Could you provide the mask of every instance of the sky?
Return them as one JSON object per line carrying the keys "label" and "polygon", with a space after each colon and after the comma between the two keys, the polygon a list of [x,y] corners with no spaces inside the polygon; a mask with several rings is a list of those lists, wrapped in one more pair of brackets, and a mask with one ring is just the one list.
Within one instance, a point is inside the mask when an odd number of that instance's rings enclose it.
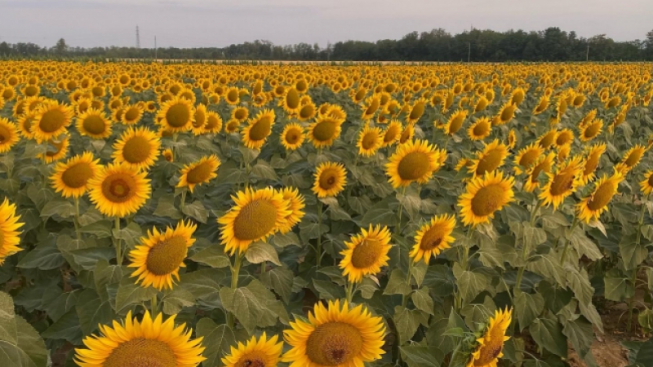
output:
{"label": "sky", "polygon": [[352,40],[375,41],[381,39],[398,39],[412,31],[424,32],[436,28],[443,28],[451,33],[458,33],[471,28],[505,31],[510,29],[539,30],[555,25],[566,31],[576,31],[579,36],[586,37],[604,34],[618,41],[641,39],[653,28],[653,0],[376,0],[0,0],[0,42],[30,42],[45,46],[53,46],[59,38],[64,38],[68,45],[85,47],[102,46],[136,46],[136,26],[139,26],[141,47],[153,48],[156,35],[158,47],[221,47],[258,39],[271,41],[275,44],[316,43],[323,47],[329,42]]}

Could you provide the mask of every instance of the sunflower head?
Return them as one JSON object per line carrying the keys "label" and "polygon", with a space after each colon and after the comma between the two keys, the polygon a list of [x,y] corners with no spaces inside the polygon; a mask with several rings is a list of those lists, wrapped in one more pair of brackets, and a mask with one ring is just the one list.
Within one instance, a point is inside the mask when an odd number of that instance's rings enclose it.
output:
{"label": "sunflower head", "polygon": [[474,141],[481,140],[485,138],[490,135],[492,127],[491,121],[487,117],[483,117],[476,120],[467,130],[469,138]]}
{"label": "sunflower head", "polygon": [[526,171],[527,175],[524,185],[524,190],[527,192],[531,192],[540,187],[540,174],[550,172],[553,166],[555,157],[555,153],[550,153],[545,156],[540,156],[532,166]]}
{"label": "sunflower head", "polygon": [[542,189],[539,195],[539,198],[545,206],[552,204],[555,210],[569,195],[571,195],[582,181],[581,177],[582,175],[583,162],[581,157],[574,157],[557,169],[556,173],[547,173],[548,181]]}
{"label": "sunflower head", "polygon": [[284,128],[281,134],[281,142],[285,149],[291,151],[298,149],[303,143],[305,138],[304,130],[302,126],[296,123],[288,123]]}
{"label": "sunflower head", "polygon": [[20,139],[20,137],[16,125],[5,118],[0,118],[0,153],[4,153],[10,150]]}
{"label": "sunflower head", "polygon": [[461,129],[464,123],[468,113],[466,110],[458,110],[450,116],[444,127],[445,134],[452,135]]}
{"label": "sunflower head", "polygon": [[389,259],[388,253],[391,248],[390,241],[390,233],[387,227],[378,225],[373,227],[371,224],[367,230],[363,228],[360,234],[352,237],[349,242],[345,242],[346,248],[340,253],[344,256],[339,265],[343,271],[343,275],[348,277],[350,282],[355,283],[362,281],[363,277],[367,275],[375,275],[381,271],[381,267],[386,266]]}
{"label": "sunflower head", "polygon": [[66,128],[70,125],[73,116],[73,112],[71,108],[56,101],[49,100],[43,102],[37,110],[37,115],[32,128],[36,141],[40,143],[47,140],[55,138],[65,132]]}
{"label": "sunflower head", "polygon": [[368,157],[374,155],[376,152],[383,144],[382,132],[380,128],[374,127],[366,126],[361,132],[357,141],[358,153],[363,156]]}
{"label": "sunflower head", "polygon": [[22,250],[19,246],[21,233],[19,230],[25,223],[19,222],[20,216],[16,214],[16,205],[9,202],[6,197],[0,206],[0,265],[2,265],[8,256],[10,256]]}
{"label": "sunflower head", "polygon": [[494,317],[490,319],[487,327],[483,334],[476,341],[478,344],[475,351],[472,353],[471,358],[466,367],[477,367],[496,366],[498,359],[503,356],[502,349],[503,351],[504,342],[510,339],[505,333],[512,321],[512,309],[496,310]]}
{"label": "sunflower head", "polygon": [[339,136],[341,132],[341,128],[342,122],[335,118],[334,118],[327,115],[320,117],[308,127],[308,137],[312,144],[317,148],[327,147],[332,145]]}
{"label": "sunflower head", "polygon": [[415,238],[415,242],[410,253],[411,258],[416,262],[423,261],[428,265],[431,256],[435,257],[443,250],[449,248],[454,239],[451,234],[456,225],[456,221],[454,215],[442,215],[435,216],[428,222],[424,224],[416,234]]}
{"label": "sunflower head", "polygon": [[177,187],[188,187],[192,193],[196,185],[200,185],[208,182],[217,176],[216,172],[221,163],[220,159],[216,155],[212,155],[201,158],[199,161],[186,165],[181,171],[181,176],[177,185]]}
{"label": "sunflower head", "polygon": [[346,183],[346,177],[347,173],[345,167],[341,163],[325,162],[317,166],[314,184],[312,190],[319,198],[334,196],[336,196],[343,190]]}
{"label": "sunflower head", "polygon": [[395,188],[407,186],[413,182],[417,182],[421,184],[428,182],[434,172],[440,168],[441,164],[438,150],[432,145],[425,141],[421,140],[415,140],[399,146],[386,165],[386,173],[389,177],[390,184]]}
{"label": "sunflower head", "polygon": [[647,150],[645,146],[641,145],[636,145],[628,150],[624,155],[621,162],[616,165],[616,169],[622,172],[622,173],[626,173],[633,169],[640,161],[644,155]]}
{"label": "sunflower head", "polygon": [[144,127],[135,128],[131,127],[126,130],[114,144],[114,151],[112,156],[115,163],[124,163],[129,166],[138,170],[148,170],[155,162],[159,155],[161,142],[156,133]]}
{"label": "sunflower head", "polygon": [[459,197],[458,205],[461,209],[462,222],[466,225],[470,225],[474,226],[478,224],[487,223],[493,217],[495,212],[501,209],[513,200],[514,196],[513,189],[514,181],[514,177],[504,177],[502,172],[498,171],[494,171],[474,178],[467,184],[466,192]]}
{"label": "sunflower head", "polygon": [[494,140],[494,141],[486,145],[482,152],[478,152],[476,158],[473,162],[471,169],[475,177],[485,175],[485,173],[494,171],[503,165],[505,158],[509,155],[508,147],[497,139]]}
{"label": "sunflower head", "polygon": [[601,132],[603,127],[603,120],[599,119],[595,119],[589,122],[582,126],[579,137],[582,142],[586,142],[591,140],[598,136]]}
{"label": "sunflower head", "polygon": [[81,197],[87,190],[89,185],[89,181],[99,173],[100,169],[99,159],[95,160],[91,152],[86,152],[80,155],[70,158],[66,163],[60,162],[56,165],[54,174],[51,177],[52,184],[56,192],[61,192],[63,197]]}
{"label": "sunflower head", "polygon": [[248,340],[246,344],[238,343],[237,347],[232,346],[230,354],[222,358],[222,362],[225,367],[241,367],[245,366],[252,367],[275,367],[278,365],[280,356],[283,348],[283,342],[278,341],[278,336],[267,337],[265,331],[258,340],[255,336]]}
{"label": "sunflower head", "polygon": [[272,127],[274,125],[275,115],[274,110],[265,110],[260,112],[253,118],[249,121],[247,127],[241,131],[243,143],[250,149],[261,149],[267,138],[271,133]]}
{"label": "sunflower head", "polygon": [[304,215],[305,201],[304,197],[299,192],[297,188],[287,187],[280,191],[282,195],[284,200],[286,201],[289,212],[290,213],[286,216],[284,225],[279,229],[282,234],[289,233],[292,229],[292,227],[299,223],[302,219]]}
{"label": "sunflower head", "polygon": [[150,180],[146,178],[146,173],[140,172],[136,169],[126,164],[119,164],[115,163],[101,169],[99,173],[89,181],[89,195],[90,199],[101,213],[108,216],[121,218],[134,213],[143,206],[150,196],[151,190]]}
{"label": "sunflower head", "polygon": [[160,124],[167,130],[174,132],[183,132],[191,129],[194,121],[195,111],[192,104],[188,99],[177,96],[163,103],[157,115]]}
{"label": "sunflower head", "polygon": [[544,153],[544,149],[537,143],[533,143],[519,151],[514,161],[515,166],[513,168],[516,174],[520,174],[524,172],[530,168],[542,155]]}
{"label": "sunflower head", "polygon": [[607,206],[613,197],[617,192],[619,183],[624,179],[623,175],[617,170],[615,170],[614,174],[609,177],[605,176],[596,182],[593,192],[587,197],[583,199],[577,205],[578,219],[588,223],[598,219],[603,212],[607,210]]}

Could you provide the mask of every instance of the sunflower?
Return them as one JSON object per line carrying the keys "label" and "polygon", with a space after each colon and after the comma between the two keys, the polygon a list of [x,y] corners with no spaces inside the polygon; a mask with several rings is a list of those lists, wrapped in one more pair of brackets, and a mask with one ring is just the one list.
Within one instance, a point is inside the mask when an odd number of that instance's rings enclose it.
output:
{"label": "sunflower", "polygon": [[154,320],[147,310],[140,323],[136,318],[132,318],[132,312],[129,311],[123,324],[114,321],[112,326],[104,325],[99,326],[101,336],[94,335],[84,338],[83,342],[87,349],[77,348],[74,360],[78,365],[86,367],[131,367],[156,366],[197,367],[205,358],[201,356],[205,348],[200,345],[203,338],[191,339],[192,331],[183,324],[175,328],[175,314],[163,322],[163,313],[158,314]]}
{"label": "sunflower", "polygon": [[547,95],[543,95],[540,99],[538,103],[534,108],[532,112],[534,116],[542,113],[548,108],[549,104],[550,101],[548,96]]}
{"label": "sunflower", "polygon": [[114,163],[102,168],[98,175],[91,179],[88,184],[90,199],[101,213],[107,216],[117,217],[121,218],[134,213],[142,207],[150,196],[151,190],[150,180],[146,178],[146,172],[140,172],[126,164],[120,164]]}
{"label": "sunflower", "polygon": [[550,153],[545,156],[540,156],[536,161],[526,172],[527,176],[524,185],[524,190],[527,192],[531,192],[540,187],[540,182],[539,177],[541,173],[546,173],[550,172],[554,165],[555,153]]}
{"label": "sunflower", "polygon": [[288,123],[284,128],[281,134],[281,142],[285,149],[291,151],[298,149],[303,143],[305,138],[304,130],[302,126],[296,123]]}
{"label": "sunflower", "polygon": [[224,94],[225,101],[230,105],[237,105],[240,101],[240,92],[238,88],[234,87],[229,87]]}
{"label": "sunflower", "polygon": [[510,104],[519,105],[524,99],[526,94],[524,89],[522,88],[518,88],[514,89],[511,95],[510,102]]}
{"label": "sunflower", "polygon": [[474,107],[474,112],[477,113],[483,111],[487,107],[489,103],[488,99],[484,96],[480,96],[477,100]]}
{"label": "sunflower", "polygon": [[135,105],[131,105],[123,107],[123,113],[121,117],[121,123],[128,125],[134,125],[138,123],[141,119],[143,115],[143,109],[137,104]]}
{"label": "sunflower", "polygon": [[434,172],[440,168],[440,153],[435,147],[424,140],[412,140],[407,143],[399,146],[389,160],[385,167],[387,176],[390,176],[389,181],[394,188],[407,186],[411,183],[415,181],[421,184],[428,182]]}
{"label": "sunflower", "polygon": [[367,275],[374,275],[380,272],[382,267],[388,265],[388,253],[391,248],[390,241],[391,236],[387,227],[378,225],[374,226],[370,224],[369,229],[361,229],[361,233],[352,237],[349,242],[345,242],[346,249],[339,253],[345,257],[340,262],[339,266],[343,271],[343,276],[347,276],[350,283],[359,283]]}
{"label": "sunflower", "polygon": [[60,138],[56,139],[47,140],[47,149],[45,154],[39,154],[38,158],[44,159],[45,163],[50,163],[64,158],[67,154],[70,143],[69,140],[69,136],[63,134]]}
{"label": "sunflower", "polygon": [[491,122],[487,117],[483,117],[478,119],[469,127],[467,131],[470,138],[473,141],[483,140],[485,138],[490,135],[492,127]]}
{"label": "sunflower", "polygon": [[316,112],[316,108],[315,103],[311,102],[301,106],[298,113],[297,114],[297,118],[301,121],[305,121],[311,119],[315,116]]}
{"label": "sunflower", "polygon": [[[27,112],[29,113],[22,114],[17,120],[18,127],[21,135],[27,139],[34,139],[34,134],[32,131],[32,127],[36,121],[36,112]],[[1,110],[1,105],[0,108]]]}
{"label": "sunflower", "polygon": [[169,162],[173,162],[174,160],[174,155],[172,149],[165,149],[161,154],[161,155],[165,160]]}
{"label": "sunflower", "polygon": [[231,117],[233,119],[235,119],[241,122],[244,122],[249,116],[249,110],[245,107],[237,107],[232,110]]}
{"label": "sunflower", "polygon": [[212,179],[218,176],[216,172],[221,163],[220,159],[215,155],[206,156],[197,161],[183,167],[180,173],[181,175],[178,183],[176,187],[188,187],[191,193],[192,193],[196,185],[200,185],[204,183],[208,183]]}
{"label": "sunflower", "polygon": [[646,172],[644,176],[644,180],[643,180],[639,182],[640,188],[643,194],[646,195],[652,194],[650,193],[653,192],[653,170],[650,170]]}
{"label": "sunflower", "polygon": [[88,136],[93,139],[105,139],[110,136],[112,132],[111,125],[111,121],[106,117],[105,113],[95,109],[88,109],[87,111],[76,118],[76,128],[81,135]]}
{"label": "sunflower", "polygon": [[183,132],[191,129],[195,113],[193,106],[189,100],[177,96],[169,100],[162,105],[157,115],[160,124],[166,129],[172,132]]}
{"label": "sunflower", "polygon": [[173,289],[174,276],[179,282],[179,268],[185,267],[184,260],[187,255],[187,249],[193,245],[195,240],[192,236],[197,227],[189,221],[188,224],[182,221],[177,224],[175,230],[168,226],[165,231],[160,232],[155,228],[148,232],[147,237],[140,238],[141,243],[128,253],[131,260],[129,267],[137,269],[130,276],[139,278],[134,282],[144,287],[153,287],[160,291],[164,289]]}
{"label": "sunflower", "polygon": [[319,148],[331,146],[333,143],[340,135],[342,122],[332,117],[326,116],[321,116],[313,123],[308,127],[308,135],[309,139],[315,148]]}
{"label": "sunflower", "polygon": [[450,135],[454,134],[461,129],[463,125],[468,112],[465,110],[458,110],[451,115],[444,126],[444,130],[446,134]]}
{"label": "sunflower", "polygon": [[218,219],[218,223],[222,225],[221,242],[225,247],[225,251],[233,255],[237,250],[240,254],[246,252],[251,243],[265,239],[287,225],[287,219],[291,212],[288,207],[288,201],[284,200],[283,195],[271,188],[267,188],[255,190],[249,188],[244,191],[239,191],[236,196],[232,196],[235,206],[227,213]]}
{"label": "sunflower", "polygon": [[557,147],[559,147],[573,143],[574,139],[574,134],[571,130],[567,129],[563,129],[558,132],[556,137],[554,143]]}
{"label": "sunflower", "polygon": [[220,133],[222,129],[223,123],[222,118],[215,112],[211,111],[207,113],[207,118],[206,123],[204,127],[205,132],[210,133],[217,134],[215,133]]}
{"label": "sunflower", "polygon": [[399,138],[399,144],[402,145],[409,141],[413,141],[412,140],[414,136],[414,125],[407,124],[401,134]]}
{"label": "sunflower", "polygon": [[16,125],[5,118],[0,118],[0,153],[5,153],[9,151],[20,139],[18,131]]}
{"label": "sunflower", "polygon": [[240,122],[237,120],[233,119],[228,121],[225,127],[225,131],[228,133],[235,133],[239,132],[240,128]]}
{"label": "sunflower", "polygon": [[581,200],[577,205],[578,218],[586,223],[589,223],[594,220],[597,220],[604,211],[607,210],[607,206],[613,196],[617,193],[618,185],[624,178],[620,172],[615,170],[614,174],[612,176],[608,177],[604,175],[595,185],[594,190],[589,196]]}
{"label": "sunflower", "polygon": [[372,96],[367,98],[364,104],[361,119],[366,121],[371,119],[373,117],[380,106],[380,98],[377,96]]}
{"label": "sunflower", "polygon": [[556,129],[552,129],[547,132],[541,135],[538,139],[538,143],[542,148],[547,149],[551,147],[555,142],[557,135],[557,131]]}
{"label": "sunflower", "polygon": [[32,131],[36,140],[40,143],[56,137],[64,133],[71,122],[73,116],[73,112],[71,108],[56,101],[48,100],[41,105],[37,110],[37,115],[35,119],[36,123],[32,125]]}
{"label": "sunflower", "polygon": [[285,112],[289,115],[295,115],[298,111],[301,106],[300,103],[300,95],[296,88],[293,87],[288,89],[283,97],[279,101],[279,106],[283,108]]}
{"label": "sunflower", "polygon": [[596,144],[589,148],[589,151],[585,160],[584,166],[581,178],[581,183],[584,185],[594,180],[595,176],[595,172],[600,162],[600,158],[606,150],[606,146],[605,142],[600,144]]}
{"label": "sunflower", "polygon": [[284,331],[286,343],[292,348],[282,356],[282,361],[290,363],[290,367],[322,367],[327,366],[350,367],[360,367],[367,363],[380,359],[385,352],[382,348],[384,344],[385,328],[381,317],[373,317],[369,311],[361,304],[352,309],[348,303],[337,300],[328,302],[327,306],[320,302],[315,304],[313,311],[309,313],[307,321],[297,319],[289,324],[292,329]]}
{"label": "sunflower", "polygon": [[402,131],[402,126],[400,122],[392,119],[383,133],[383,137],[382,139],[383,143],[382,147],[386,147],[391,145],[398,141],[401,135]]}
{"label": "sunflower", "polygon": [[314,184],[312,190],[319,198],[335,196],[341,192],[346,184],[346,175],[347,173],[344,166],[341,163],[325,162],[317,166]]}
{"label": "sunflower", "polygon": [[484,176],[478,176],[472,179],[467,185],[465,193],[461,195],[458,201],[458,205],[461,209],[462,222],[466,225],[470,225],[474,226],[478,224],[487,223],[493,217],[495,212],[502,209],[504,206],[513,201],[514,194],[512,189],[514,184],[514,178],[509,176],[504,178],[503,173],[499,171],[487,172]]}
{"label": "sunflower", "polygon": [[237,348],[232,346],[230,354],[222,359],[222,364],[226,367],[242,367],[246,366],[253,367],[275,367],[278,365],[280,356],[283,348],[283,342],[278,342],[278,336],[274,336],[268,339],[265,331],[258,340],[254,335],[245,345],[239,342]]}
{"label": "sunflower", "polygon": [[542,205],[547,206],[552,204],[555,210],[565,199],[565,198],[572,194],[581,182],[583,163],[581,157],[575,157],[565,163],[557,169],[555,173],[546,173],[548,180],[539,195],[539,199],[542,200]]}
{"label": "sunflower", "polygon": [[286,218],[285,225],[278,230],[283,234],[290,232],[292,229],[292,227],[299,223],[302,219],[305,213],[302,211],[305,207],[304,197],[299,193],[298,189],[290,187],[288,187],[281,190],[282,197],[288,204],[289,213]]}
{"label": "sunflower", "polygon": [[120,136],[113,146],[114,151],[112,157],[116,163],[124,163],[133,168],[139,170],[147,170],[155,163],[158,158],[161,144],[159,139],[155,133],[144,127],[136,128],[131,127]]}
{"label": "sunflower", "polygon": [[359,149],[358,154],[367,157],[373,156],[376,152],[383,144],[382,130],[378,127],[373,128],[369,126],[365,126],[365,128],[360,132],[357,144],[357,146]]}
{"label": "sunflower", "polygon": [[640,161],[646,151],[646,147],[638,144],[633,147],[627,151],[619,164],[617,164],[615,168],[624,174],[628,172],[634,168]]}
{"label": "sunflower", "polygon": [[407,124],[414,124],[421,118],[424,113],[426,105],[429,102],[424,98],[420,98],[414,102],[406,119]]}
{"label": "sunflower", "polygon": [[507,146],[511,149],[514,149],[515,145],[516,145],[517,139],[515,131],[511,129],[508,134],[507,142]]}
{"label": "sunflower", "polygon": [[474,352],[472,353],[471,358],[465,367],[496,367],[499,358],[503,357],[503,352],[504,342],[510,339],[505,333],[512,321],[512,310],[507,309],[505,310],[499,310],[495,312],[494,317],[489,320],[489,324],[483,335],[475,341],[479,344]]}
{"label": "sunflower", "polygon": [[200,135],[206,133],[206,128],[208,113],[205,105],[201,104],[196,107],[194,115],[194,120],[192,123],[192,127],[191,129],[194,135]]}
{"label": "sunflower", "polygon": [[519,174],[523,173],[537,161],[545,151],[539,144],[533,143],[528,146],[520,150],[514,160],[514,165],[513,169],[515,172],[515,174]]}
{"label": "sunflower", "polygon": [[580,135],[579,137],[582,142],[586,142],[592,140],[600,134],[603,127],[603,120],[599,119],[595,119],[592,121],[587,123],[580,128]]}
{"label": "sunflower", "polygon": [[422,260],[428,265],[431,256],[435,257],[443,250],[449,248],[454,239],[451,234],[456,224],[455,216],[451,215],[435,216],[428,222],[422,226],[415,236],[415,242],[411,251],[410,256],[414,262],[418,262]]}
{"label": "sunflower", "polygon": [[595,109],[591,110],[581,119],[581,120],[578,124],[579,129],[581,129],[587,124],[595,120],[597,114],[597,110]]}
{"label": "sunflower", "polygon": [[495,139],[492,143],[486,144],[482,152],[478,152],[469,170],[473,173],[473,177],[486,175],[485,173],[494,171],[503,165],[505,158],[509,155],[508,147],[497,139]]}
{"label": "sunflower", "polygon": [[64,198],[73,197],[77,198],[81,196],[87,191],[89,181],[97,175],[100,170],[99,158],[95,161],[92,152],[86,152],[71,158],[65,163],[59,162],[55,167],[55,171],[51,177],[52,184],[56,192],[61,192]]}
{"label": "sunflower", "polygon": [[514,117],[515,113],[517,109],[517,105],[508,103],[505,103],[500,109],[497,115],[493,120],[493,125],[502,125],[506,124],[511,121]]}
{"label": "sunflower", "polygon": [[245,146],[251,149],[260,149],[263,145],[270,134],[275,121],[275,114],[273,110],[265,110],[258,113],[254,118],[250,120],[247,127],[241,131],[242,139]]}
{"label": "sunflower", "polygon": [[19,237],[21,233],[19,229],[25,224],[18,221],[21,217],[16,214],[16,204],[10,204],[6,197],[0,207],[0,265],[2,265],[8,256],[10,256],[22,250],[19,246],[20,241]]}

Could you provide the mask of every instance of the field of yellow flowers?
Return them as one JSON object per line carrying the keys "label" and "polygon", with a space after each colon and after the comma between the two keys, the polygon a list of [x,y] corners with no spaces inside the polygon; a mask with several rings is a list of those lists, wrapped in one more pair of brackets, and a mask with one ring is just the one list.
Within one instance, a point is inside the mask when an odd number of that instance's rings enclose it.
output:
{"label": "field of yellow flowers", "polygon": [[0,74],[0,366],[209,367],[437,366],[460,367],[502,366],[565,367],[572,351],[589,366],[596,365],[590,346],[604,333],[602,313],[611,304],[625,305],[620,316],[631,366],[653,367],[653,340],[645,341],[653,328],[653,259],[650,255],[653,239],[653,167],[649,150],[653,143],[651,64],[562,64],[334,65],[1,61]]}

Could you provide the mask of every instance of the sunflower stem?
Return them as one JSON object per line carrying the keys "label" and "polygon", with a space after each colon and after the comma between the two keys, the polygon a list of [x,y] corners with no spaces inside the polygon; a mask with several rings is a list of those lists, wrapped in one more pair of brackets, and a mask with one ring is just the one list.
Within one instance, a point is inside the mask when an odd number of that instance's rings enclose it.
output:
{"label": "sunflower stem", "polygon": [[[519,269],[515,285],[513,292],[514,293],[519,290],[522,282],[526,264],[526,259],[528,246],[526,244],[522,244],[522,252],[521,257],[522,261],[522,265]],[[533,208],[531,212],[530,219],[530,223],[531,227],[535,227],[536,214],[542,203],[539,199],[537,203]]]}
{"label": "sunflower stem", "polygon": [[347,300],[348,304],[351,304],[353,296],[353,289],[354,283],[350,281],[348,281],[346,292],[347,292]]}
{"label": "sunflower stem", "polygon": [[[562,255],[561,254],[561,259],[560,261],[561,265],[565,265],[564,264],[568,250],[569,245],[570,241],[566,238],[565,244]],[[579,223],[578,217],[575,217],[572,225],[569,230],[568,234],[572,232]]]}
{"label": "sunflower stem", "polygon": [[187,191],[184,189],[183,191],[182,189],[181,198],[180,209],[183,214],[183,212],[185,207],[186,195]]}
{"label": "sunflower stem", "polygon": [[[398,218],[398,228],[401,228],[401,224],[403,209],[403,205],[400,200],[400,208]],[[402,200],[405,195],[406,190],[407,186],[403,186],[402,191],[401,190]]]}
{"label": "sunflower stem", "polygon": [[[406,279],[408,285],[412,290],[412,283],[411,285],[412,277],[412,271],[414,263],[413,259],[409,257],[409,261]],[[406,307],[408,302],[408,298],[406,295],[402,295],[402,307]]]}
{"label": "sunflower stem", "polygon": [[266,261],[263,261],[261,264],[261,268],[260,273],[262,274],[266,273],[267,269],[267,266]]}
{"label": "sunflower stem", "polygon": [[[461,261],[461,266],[463,271],[467,271],[469,253],[469,249],[472,236],[474,231],[474,227],[470,227],[468,230],[465,243],[463,245],[463,255]],[[459,312],[462,307],[462,295],[459,288],[456,291],[455,307]]]}
{"label": "sunflower stem", "polygon": [[[232,290],[236,290],[238,285],[239,275],[240,270],[244,254],[238,253],[236,256],[234,264],[231,270],[232,271],[231,288]],[[227,319],[227,323],[230,328],[233,328],[235,323],[235,317],[232,312],[228,312]]]}
{"label": "sunflower stem", "polygon": [[[638,219],[637,234],[636,240],[636,244],[639,245],[641,240],[641,229],[643,225],[645,212],[646,208],[646,203],[649,199],[650,194],[647,194],[643,202],[642,203]],[[631,298],[630,298],[628,303],[629,311],[627,330],[629,332],[631,331],[633,314],[634,308],[633,306],[635,297],[635,292]],[[633,285],[635,291],[636,291],[637,272],[638,268],[635,268],[631,276],[631,282]]]}
{"label": "sunflower stem", "polygon": [[74,223],[76,232],[77,240],[81,240],[80,229],[80,218],[79,201],[79,197],[75,197],[74,200],[75,212]]}
{"label": "sunflower stem", "polygon": [[154,293],[151,299],[151,312],[153,319],[158,313],[158,304],[157,293]]}
{"label": "sunflower stem", "polygon": [[322,235],[321,231],[322,219],[322,202],[318,200],[317,208],[318,222],[318,236],[317,240],[316,261],[316,270],[318,270],[320,266],[322,250],[322,243],[321,239]]}
{"label": "sunflower stem", "polygon": [[122,257],[121,246],[121,242],[120,238],[115,237],[115,235],[120,233],[120,218],[116,216],[115,221],[115,228],[116,234],[114,234],[114,238],[116,250],[116,261],[118,266],[122,266]]}

